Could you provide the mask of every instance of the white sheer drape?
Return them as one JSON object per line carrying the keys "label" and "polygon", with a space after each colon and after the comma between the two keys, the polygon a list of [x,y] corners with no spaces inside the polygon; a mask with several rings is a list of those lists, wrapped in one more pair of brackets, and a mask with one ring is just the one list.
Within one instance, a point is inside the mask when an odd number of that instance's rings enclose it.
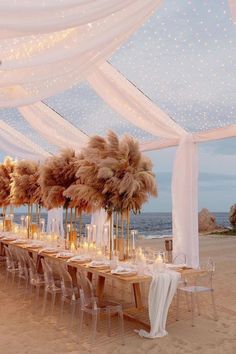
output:
{"label": "white sheer drape", "polygon": [[55,208],[48,211],[47,220],[47,232],[51,234],[52,233],[54,233],[62,238],[64,237],[63,217],[63,209],[62,207],[60,208]]}
{"label": "white sheer drape", "polygon": [[39,1],[25,0],[18,3],[14,0],[1,1],[0,8],[1,17],[0,18],[0,38],[5,38],[59,31],[67,28],[80,26],[95,21],[102,21],[109,16],[113,16],[118,12],[130,6],[134,6],[140,1],[134,0],[65,0],[55,0]]}
{"label": "white sheer drape", "polygon": [[[83,25],[77,28],[73,28],[58,32],[40,35],[22,37],[12,39],[0,40],[1,55],[0,78],[0,107],[10,107],[30,104],[69,88],[82,80],[93,70],[96,65],[101,65],[134,31],[138,29],[160,4],[161,0],[137,0],[129,5],[123,7],[123,9],[104,19],[93,22],[88,21]],[[21,86],[23,91],[18,90],[16,86]]]}
{"label": "white sheer drape", "polygon": [[[91,217],[91,223],[92,225],[96,225],[96,239],[92,240],[95,241],[97,246],[100,247],[102,243],[102,245],[108,245],[108,234],[103,235],[105,234],[103,232],[104,226],[105,224],[109,224],[108,221],[108,217],[107,212],[103,209],[102,209],[93,213]],[[104,238],[107,237],[106,239]]]}
{"label": "white sheer drape", "polygon": [[19,111],[27,122],[40,134],[52,144],[60,148],[71,147],[78,151],[83,146],[88,142],[88,136],[70,123],[70,122],[62,117],[56,112],[49,108],[48,106],[41,102],[38,102],[31,106],[19,107]]}
{"label": "white sheer drape", "polygon": [[33,142],[22,134],[17,131],[6,123],[0,119],[0,149],[6,153],[11,155],[11,156],[23,159],[43,160],[49,156],[49,153],[47,152],[38,145]]}
{"label": "white sheer drape", "polygon": [[124,117],[133,124],[146,131],[156,136],[168,138],[177,138],[186,132],[181,127],[156,105],[150,100],[139,90],[133,85],[120,73],[108,63],[103,63],[98,69],[93,71],[87,78],[87,80],[92,87],[103,100]]}
{"label": "white sheer drape", "polygon": [[236,23],[236,0],[228,0],[230,9],[231,10],[232,18],[235,25]]}
{"label": "white sheer drape", "polygon": [[172,181],[172,205],[173,239],[173,253],[174,257],[182,253],[184,253],[187,257],[187,264],[194,267],[198,267],[199,263],[199,250],[198,227],[198,164],[197,145],[193,139],[192,134],[186,134],[181,140],[176,155],[174,165]]}

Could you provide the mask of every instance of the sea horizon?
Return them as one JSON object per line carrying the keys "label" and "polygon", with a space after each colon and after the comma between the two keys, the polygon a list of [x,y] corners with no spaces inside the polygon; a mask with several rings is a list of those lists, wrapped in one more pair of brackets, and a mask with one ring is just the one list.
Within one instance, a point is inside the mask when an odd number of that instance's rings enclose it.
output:
{"label": "sea horizon", "polygon": [[[135,215],[131,213],[130,221],[130,228],[133,229],[138,230],[138,233],[146,237],[150,236],[152,238],[156,237],[159,238],[165,236],[170,236],[172,233],[172,212],[153,212],[155,211],[146,212],[146,211],[139,214]],[[229,212],[210,212],[215,216],[217,225],[223,228],[230,228],[229,216]],[[91,216],[87,214],[83,214],[82,217],[83,233],[84,231],[84,225],[91,223]],[[14,221],[20,224],[21,222],[20,216],[24,215],[28,214],[20,211],[14,213]],[[47,212],[43,211],[40,216],[45,219],[45,224],[47,221]],[[76,226],[77,224],[77,229],[79,229],[79,221],[77,218]],[[65,220],[65,213],[64,216],[64,222]],[[34,220],[34,215],[33,216],[33,222]]]}

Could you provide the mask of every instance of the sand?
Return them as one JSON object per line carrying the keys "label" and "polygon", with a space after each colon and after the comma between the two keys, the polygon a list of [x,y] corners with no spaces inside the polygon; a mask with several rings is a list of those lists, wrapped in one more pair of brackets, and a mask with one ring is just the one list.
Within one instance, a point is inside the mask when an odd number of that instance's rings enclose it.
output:
{"label": "sand", "polygon": [[[120,343],[120,339],[117,333],[116,321],[114,318],[112,338],[107,337],[103,321],[100,327],[95,349],[96,353],[123,353],[136,354],[140,353],[177,354],[201,353],[208,354],[231,354],[236,353],[236,237],[202,236],[200,240],[200,247],[201,261],[203,262],[210,256],[216,261],[216,269],[214,284],[219,319],[216,323],[212,317],[212,309],[206,295],[201,302],[202,314],[196,320],[196,327],[191,327],[191,315],[185,307],[185,303],[181,304],[180,321],[175,322],[175,301],[171,306],[167,324],[168,335],[164,338],[152,340],[139,338],[133,329],[141,327],[137,324],[125,321],[126,342],[124,347]],[[56,323],[57,318],[58,304],[54,316],[47,315],[42,319],[40,315],[41,298],[35,309],[28,296],[24,299],[21,291],[15,287],[10,290],[4,288],[4,271],[1,267],[0,274],[0,354],[47,354],[58,353],[63,354],[88,353],[89,347],[89,327],[84,329],[81,343],[77,344],[77,327],[75,323],[72,329],[67,329],[66,315],[59,329]],[[146,246],[158,249],[163,247],[163,240],[142,241]]]}

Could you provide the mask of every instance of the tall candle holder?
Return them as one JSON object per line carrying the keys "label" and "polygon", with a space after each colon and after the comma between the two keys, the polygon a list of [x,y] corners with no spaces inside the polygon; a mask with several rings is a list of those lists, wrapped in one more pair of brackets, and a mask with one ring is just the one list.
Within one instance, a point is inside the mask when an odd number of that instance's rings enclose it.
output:
{"label": "tall candle holder", "polygon": [[25,227],[25,217],[23,214],[20,219],[21,221],[21,227],[22,233],[24,231]]}
{"label": "tall candle holder", "polygon": [[134,262],[135,260],[135,254],[136,256],[135,249],[135,241],[137,237],[138,233],[138,230],[131,230],[131,237],[132,247],[131,256]]}

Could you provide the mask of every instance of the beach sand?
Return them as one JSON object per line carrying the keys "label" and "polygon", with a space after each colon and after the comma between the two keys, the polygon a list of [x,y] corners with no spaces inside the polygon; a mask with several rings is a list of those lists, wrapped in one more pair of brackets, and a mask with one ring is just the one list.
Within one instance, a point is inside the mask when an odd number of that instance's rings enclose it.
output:
{"label": "beach sand", "polygon": [[[216,270],[214,280],[215,294],[219,319],[216,323],[212,317],[212,310],[208,296],[204,295],[201,304],[202,315],[197,317],[195,327],[191,327],[191,314],[187,311],[185,303],[181,304],[179,321],[175,322],[175,300],[170,309],[167,326],[168,336],[154,340],[141,338],[133,331],[141,325],[125,320],[126,346],[121,345],[117,330],[117,324],[114,318],[113,323],[113,335],[108,339],[103,321],[100,327],[94,351],[98,353],[123,353],[136,354],[140,353],[177,354],[201,353],[208,354],[236,354],[236,237],[202,236],[200,240],[200,255],[202,263],[210,256],[216,261]],[[55,315],[51,316],[40,317],[41,302],[38,303],[35,311],[29,297],[24,298],[15,291],[4,290],[4,272],[1,268],[0,275],[0,354],[49,354],[56,353],[65,354],[88,353],[89,345],[89,328],[84,329],[81,344],[77,343],[76,323],[72,329],[66,330],[66,315],[59,329],[56,324],[57,317],[56,312],[60,309],[57,303]],[[139,241],[145,246],[157,249],[163,248],[164,240]]]}

